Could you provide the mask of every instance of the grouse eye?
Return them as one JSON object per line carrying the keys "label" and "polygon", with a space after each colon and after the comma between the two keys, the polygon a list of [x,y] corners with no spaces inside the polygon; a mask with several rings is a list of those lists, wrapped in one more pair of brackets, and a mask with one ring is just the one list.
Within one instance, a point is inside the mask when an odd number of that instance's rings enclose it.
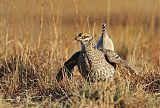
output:
{"label": "grouse eye", "polygon": [[83,39],[87,37],[85,33],[83,33],[82,36]]}

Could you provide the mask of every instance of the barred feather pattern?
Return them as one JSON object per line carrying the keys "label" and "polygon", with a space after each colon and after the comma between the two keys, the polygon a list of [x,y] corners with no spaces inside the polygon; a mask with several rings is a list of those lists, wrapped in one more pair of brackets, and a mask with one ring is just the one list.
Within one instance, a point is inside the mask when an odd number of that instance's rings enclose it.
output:
{"label": "barred feather pattern", "polygon": [[79,62],[78,67],[82,76],[86,78],[88,81],[92,82],[103,81],[107,81],[111,80],[113,75],[114,75],[115,71],[114,67],[106,61],[104,54],[104,53],[97,49],[96,46],[95,41],[92,39],[88,41],[89,42],[84,45],[85,46],[82,50],[82,52],[79,58],[80,59]]}
{"label": "barred feather pattern", "polygon": [[108,49],[114,51],[114,46],[111,38],[108,36],[107,31],[106,25],[104,22],[102,25],[102,33],[100,38],[99,39],[98,43],[97,44],[97,48],[99,49],[103,48],[104,49]]}

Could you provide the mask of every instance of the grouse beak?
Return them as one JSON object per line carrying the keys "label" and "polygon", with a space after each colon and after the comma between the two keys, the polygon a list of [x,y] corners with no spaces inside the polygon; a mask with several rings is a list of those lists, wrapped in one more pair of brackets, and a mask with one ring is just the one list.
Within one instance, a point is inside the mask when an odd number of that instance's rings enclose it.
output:
{"label": "grouse beak", "polygon": [[74,39],[78,41],[80,40],[80,37],[78,36]]}
{"label": "grouse beak", "polygon": [[77,40],[77,37],[74,39]]}

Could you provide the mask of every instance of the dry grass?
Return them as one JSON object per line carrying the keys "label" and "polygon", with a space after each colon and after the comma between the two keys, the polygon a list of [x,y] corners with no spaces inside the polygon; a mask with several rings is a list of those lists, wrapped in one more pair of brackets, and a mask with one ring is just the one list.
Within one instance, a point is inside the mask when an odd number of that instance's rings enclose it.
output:
{"label": "dry grass", "polygon": [[[160,0],[122,0],[121,2],[117,0],[68,0],[67,2],[64,0],[39,0],[35,1],[29,0],[5,0],[1,0],[0,9],[0,56],[0,60],[0,106],[5,107],[92,107],[125,108],[158,108],[160,105],[160,12],[159,14],[160,6]],[[60,82],[55,81],[55,76],[57,72],[63,64],[75,51],[79,50],[80,45],[73,41],[76,34],[80,32],[86,32],[92,34],[97,40],[101,31],[101,24],[107,21],[108,31],[112,38],[116,47],[116,51],[134,67],[138,75],[137,77],[127,77],[125,70],[117,70],[117,74],[115,76],[115,80],[109,83],[88,84],[80,75],[76,69],[73,80],[71,81],[66,77]]]}

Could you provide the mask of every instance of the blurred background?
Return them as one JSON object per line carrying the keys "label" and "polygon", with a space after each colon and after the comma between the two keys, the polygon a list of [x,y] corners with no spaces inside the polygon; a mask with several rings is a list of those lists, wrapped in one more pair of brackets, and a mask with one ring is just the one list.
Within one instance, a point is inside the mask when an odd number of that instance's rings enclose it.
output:
{"label": "blurred background", "polygon": [[[122,57],[129,59],[132,55],[132,58],[138,58],[144,56],[150,60],[152,56],[158,58],[159,53],[160,39],[160,0],[96,0],[33,0],[0,0],[1,4],[0,5],[0,31],[1,29],[0,42],[1,47],[0,51],[1,57],[14,53],[18,53],[27,49],[35,49],[39,48],[44,49],[51,50],[55,52],[60,52],[66,60],[72,54],[79,49],[80,45],[74,41],[74,37],[80,32],[86,32],[92,34],[97,40],[101,32],[101,27],[102,23],[107,23],[108,34],[110,35],[113,40],[116,50],[116,51],[120,53]],[[152,52],[153,52],[154,50],[154,56]]]}
{"label": "blurred background", "polygon": [[[160,101],[159,94],[153,94],[160,91],[160,12],[160,0],[0,0],[0,106],[8,107],[8,102],[10,102],[11,107],[53,107],[63,107],[63,103],[67,107],[73,106],[93,107],[95,103],[99,107],[106,108],[108,105],[108,108],[147,108],[158,108]],[[127,76],[125,69],[116,69],[115,76],[115,82],[108,84],[105,83],[92,85],[85,82],[77,70],[74,74],[73,80],[68,80],[67,76],[63,81],[57,82],[55,79],[58,71],[63,66],[65,61],[73,55],[76,51],[80,50],[80,44],[75,39],[76,35],[81,32],[85,32],[90,34],[95,37],[96,42],[102,33],[102,23],[107,23],[107,30],[109,35],[112,39],[115,47],[115,51],[124,59],[128,62],[138,75],[139,76]]]}

